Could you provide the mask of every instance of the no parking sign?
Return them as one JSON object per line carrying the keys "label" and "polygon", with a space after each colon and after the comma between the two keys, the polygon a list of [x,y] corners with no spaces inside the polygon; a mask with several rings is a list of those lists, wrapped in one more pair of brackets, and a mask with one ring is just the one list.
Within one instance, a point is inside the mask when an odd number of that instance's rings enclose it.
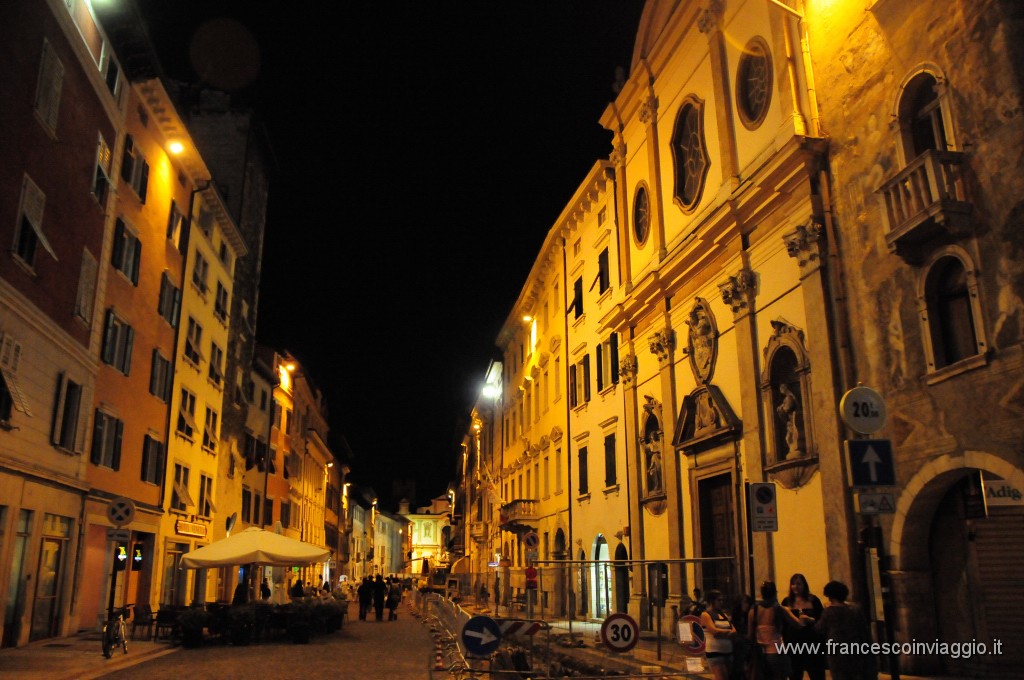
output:
{"label": "no parking sign", "polygon": [[685,654],[693,656],[702,655],[705,651],[705,634],[699,617],[691,615],[686,615],[681,617],[678,623],[678,640]]}

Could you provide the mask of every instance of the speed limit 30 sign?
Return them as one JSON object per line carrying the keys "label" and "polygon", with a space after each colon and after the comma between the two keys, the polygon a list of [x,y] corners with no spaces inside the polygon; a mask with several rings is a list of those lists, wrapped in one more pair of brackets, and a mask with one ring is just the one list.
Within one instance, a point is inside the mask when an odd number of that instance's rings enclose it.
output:
{"label": "speed limit 30 sign", "polygon": [[639,629],[637,624],[629,615],[622,613],[613,613],[607,617],[602,624],[600,632],[603,643],[616,652],[626,652],[634,648],[639,640]]}

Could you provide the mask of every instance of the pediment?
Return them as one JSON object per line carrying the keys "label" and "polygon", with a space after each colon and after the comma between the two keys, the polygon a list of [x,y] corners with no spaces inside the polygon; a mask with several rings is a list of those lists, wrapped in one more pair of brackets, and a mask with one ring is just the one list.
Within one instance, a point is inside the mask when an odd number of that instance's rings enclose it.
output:
{"label": "pediment", "polygon": [[717,445],[724,440],[739,438],[743,426],[719,388],[712,384],[696,387],[688,396],[684,397],[677,423],[673,444],[676,449],[688,454],[695,454]]}

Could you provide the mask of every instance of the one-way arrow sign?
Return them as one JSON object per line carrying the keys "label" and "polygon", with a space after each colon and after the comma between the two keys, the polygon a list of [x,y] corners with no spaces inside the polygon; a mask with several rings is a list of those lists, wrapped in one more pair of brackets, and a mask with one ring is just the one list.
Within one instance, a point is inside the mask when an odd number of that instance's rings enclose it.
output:
{"label": "one-way arrow sign", "polygon": [[892,446],[890,440],[877,439],[865,440],[849,440],[845,441],[847,453],[849,478],[853,487],[868,487],[895,486],[895,477]]}
{"label": "one-way arrow sign", "polygon": [[488,656],[499,647],[501,636],[501,631],[496,621],[490,617],[479,615],[471,617],[464,625],[461,636],[462,642],[468,653],[475,656]]}

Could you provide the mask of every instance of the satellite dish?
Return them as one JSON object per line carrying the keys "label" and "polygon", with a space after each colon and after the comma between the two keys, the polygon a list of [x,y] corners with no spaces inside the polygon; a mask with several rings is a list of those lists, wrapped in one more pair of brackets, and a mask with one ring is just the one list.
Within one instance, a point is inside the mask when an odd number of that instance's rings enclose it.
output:
{"label": "satellite dish", "polygon": [[229,535],[237,521],[237,512],[233,512],[226,520],[226,530],[228,535]]}

